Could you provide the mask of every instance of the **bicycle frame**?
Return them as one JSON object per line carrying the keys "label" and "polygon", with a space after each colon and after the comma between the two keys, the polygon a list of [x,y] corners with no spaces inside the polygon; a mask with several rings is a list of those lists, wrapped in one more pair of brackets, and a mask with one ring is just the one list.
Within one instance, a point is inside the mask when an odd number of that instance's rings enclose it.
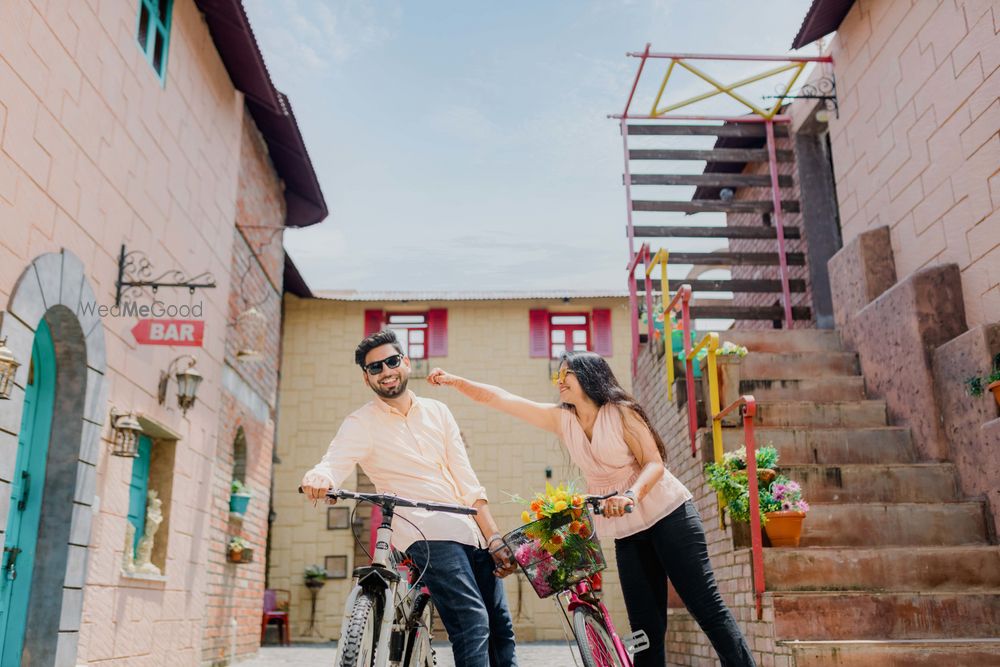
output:
{"label": "bicycle frame", "polygon": [[[594,587],[592,579],[588,577],[574,585],[570,590],[559,595],[568,594],[567,610],[571,614],[576,608],[585,607],[590,609],[601,617],[612,639],[618,658],[625,667],[632,667],[631,657],[616,630],[610,614],[603,602],[593,594],[599,594],[600,590]],[[589,596],[593,601],[585,600],[582,596]]]}

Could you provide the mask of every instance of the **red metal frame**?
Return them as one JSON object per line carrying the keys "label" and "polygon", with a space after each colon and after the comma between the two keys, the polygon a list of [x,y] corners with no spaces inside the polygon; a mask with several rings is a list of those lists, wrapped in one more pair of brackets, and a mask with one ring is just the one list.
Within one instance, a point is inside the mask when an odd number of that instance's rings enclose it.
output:
{"label": "red metal frame", "polygon": [[[676,62],[689,60],[741,61],[800,63],[833,63],[831,56],[777,56],[714,54],[669,53],[651,51],[651,44],[647,43],[643,52],[630,52],[625,55],[641,59],[622,113],[608,116],[618,120],[622,137],[624,156],[624,177],[630,264],[634,266],[640,258],[634,247],[635,242],[632,211],[631,179],[627,124],[629,120],[688,121],[721,121],[727,123],[764,123],[765,127],[775,224],[777,234],[780,276],[786,328],[793,329],[791,298],[778,176],[774,131],[773,127],[775,122],[790,123],[790,116],[774,113],[783,101],[783,97],[777,100],[769,113],[762,115],[757,113],[739,116],[684,114],[629,114],[647,59],[667,59]],[[635,370],[638,351],[638,332],[634,326],[633,335],[633,369]],[[635,314],[637,306],[633,301],[633,290],[630,282],[630,306]],[[733,87],[719,88],[720,92],[731,91]]]}
{"label": "red metal frame", "polygon": [[760,516],[759,489],[756,462],[756,448],[753,419],[756,414],[756,401],[752,395],[744,395],[714,416],[714,420],[719,420],[739,406],[743,419],[747,465],[750,523],[752,569],[757,619],[761,620],[763,615],[762,600],[765,588],[763,558],[763,549]]}
{"label": "red metal frame", "polygon": [[[637,281],[634,273],[640,262],[644,265],[648,263],[650,255],[648,243],[643,243],[638,252],[632,253],[627,268],[629,284],[629,305],[631,316],[632,348],[632,371],[635,375],[637,368],[639,345]],[[631,232],[631,216],[629,216],[629,228]]]}
{"label": "red metal frame", "polygon": [[[692,457],[696,456],[697,416],[693,371],[693,362],[691,358],[692,343],[691,345],[690,302],[693,290],[689,284],[682,284],[675,295],[664,310],[665,318],[665,334],[667,329],[668,313],[680,307],[682,318],[682,329],[685,357],[685,383],[687,395],[689,436]],[[674,363],[671,358],[670,363]]]}

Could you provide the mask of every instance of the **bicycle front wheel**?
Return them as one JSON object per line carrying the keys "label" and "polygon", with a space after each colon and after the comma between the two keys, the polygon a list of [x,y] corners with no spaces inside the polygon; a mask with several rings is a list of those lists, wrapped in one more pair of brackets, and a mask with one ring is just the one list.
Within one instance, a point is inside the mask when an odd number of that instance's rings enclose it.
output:
{"label": "bicycle front wheel", "polygon": [[573,611],[573,629],[583,662],[586,667],[626,667],[619,657],[613,641],[602,618],[591,609],[584,607],[579,607]]}
{"label": "bicycle front wheel", "polygon": [[403,665],[405,667],[433,667],[437,664],[434,650],[431,645],[431,630],[433,622],[433,608],[428,594],[420,592],[415,601],[411,613],[409,626],[412,628],[409,633]]}
{"label": "bicycle front wheel", "polygon": [[341,638],[342,648],[339,656],[338,667],[372,667],[375,663],[375,649],[379,625],[382,617],[381,600],[370,592],[360,592],[356,598],[351,613],[346,636]]}

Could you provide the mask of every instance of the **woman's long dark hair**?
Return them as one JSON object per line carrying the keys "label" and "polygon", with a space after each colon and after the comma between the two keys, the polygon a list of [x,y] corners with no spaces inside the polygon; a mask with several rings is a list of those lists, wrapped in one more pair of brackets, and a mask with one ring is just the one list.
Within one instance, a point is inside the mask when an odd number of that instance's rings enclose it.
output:
{"label": "woman's long dark hair", "polygon": [[[582,351],[564,353],[561,358],[561,363],[565,363],[570,371],[574,373],[584,393],[600,407],[609,403],[632,410],[640,416],[652,435],[664,463],[666,463],[666,448],[659,435],[652,425],[643,408],[619,383],[607,361],[597,353]],[[575,411],[575,407],[563,402],[560,407]]]}

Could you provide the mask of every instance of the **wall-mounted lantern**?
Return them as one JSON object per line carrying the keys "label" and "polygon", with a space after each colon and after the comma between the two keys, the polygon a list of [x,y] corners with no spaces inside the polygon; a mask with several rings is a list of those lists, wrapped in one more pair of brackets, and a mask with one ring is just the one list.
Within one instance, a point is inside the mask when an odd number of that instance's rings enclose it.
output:
{"label": "wall-mounted lantern", "polygon": [[14,384],[14,379],[17,369],[20,365],[13,353],[6,345],[6,337],[0,340],[0,400],[6,400],[10,398],[10,394]]}
{"label": "wall-mounted lantern", "polygon": [[265,337],[266,317],[254,306],[240,313],[236,320],[236,331],[239,348],[236,353],[237,360],[241,362],[257,361],[262,357]]}
{"label": "wall-mounted lantern", "polygon": [[130,458],[135,458],[139,456],[138,445],[138,438],[142,432],[142,428],[134,414],[121,412],[112,407],[110,415],[111,419],[112,443],[112,455]]}
{"label": "wall-mounted lantern", "polygon": [[163,406],[166,402],[167,390],[171,372],[175,370],[179,362],[186,361],[188,365],[184,368],[176,371],[177,393],[178,405],[184,414],[194,405],[196,401],[198,388],[203,379],[202,375],[194,368],[197,362],[196,358],[190,355],[183,355],[172,360],[166,372],[161,372],[158,395],[159,404]]}

